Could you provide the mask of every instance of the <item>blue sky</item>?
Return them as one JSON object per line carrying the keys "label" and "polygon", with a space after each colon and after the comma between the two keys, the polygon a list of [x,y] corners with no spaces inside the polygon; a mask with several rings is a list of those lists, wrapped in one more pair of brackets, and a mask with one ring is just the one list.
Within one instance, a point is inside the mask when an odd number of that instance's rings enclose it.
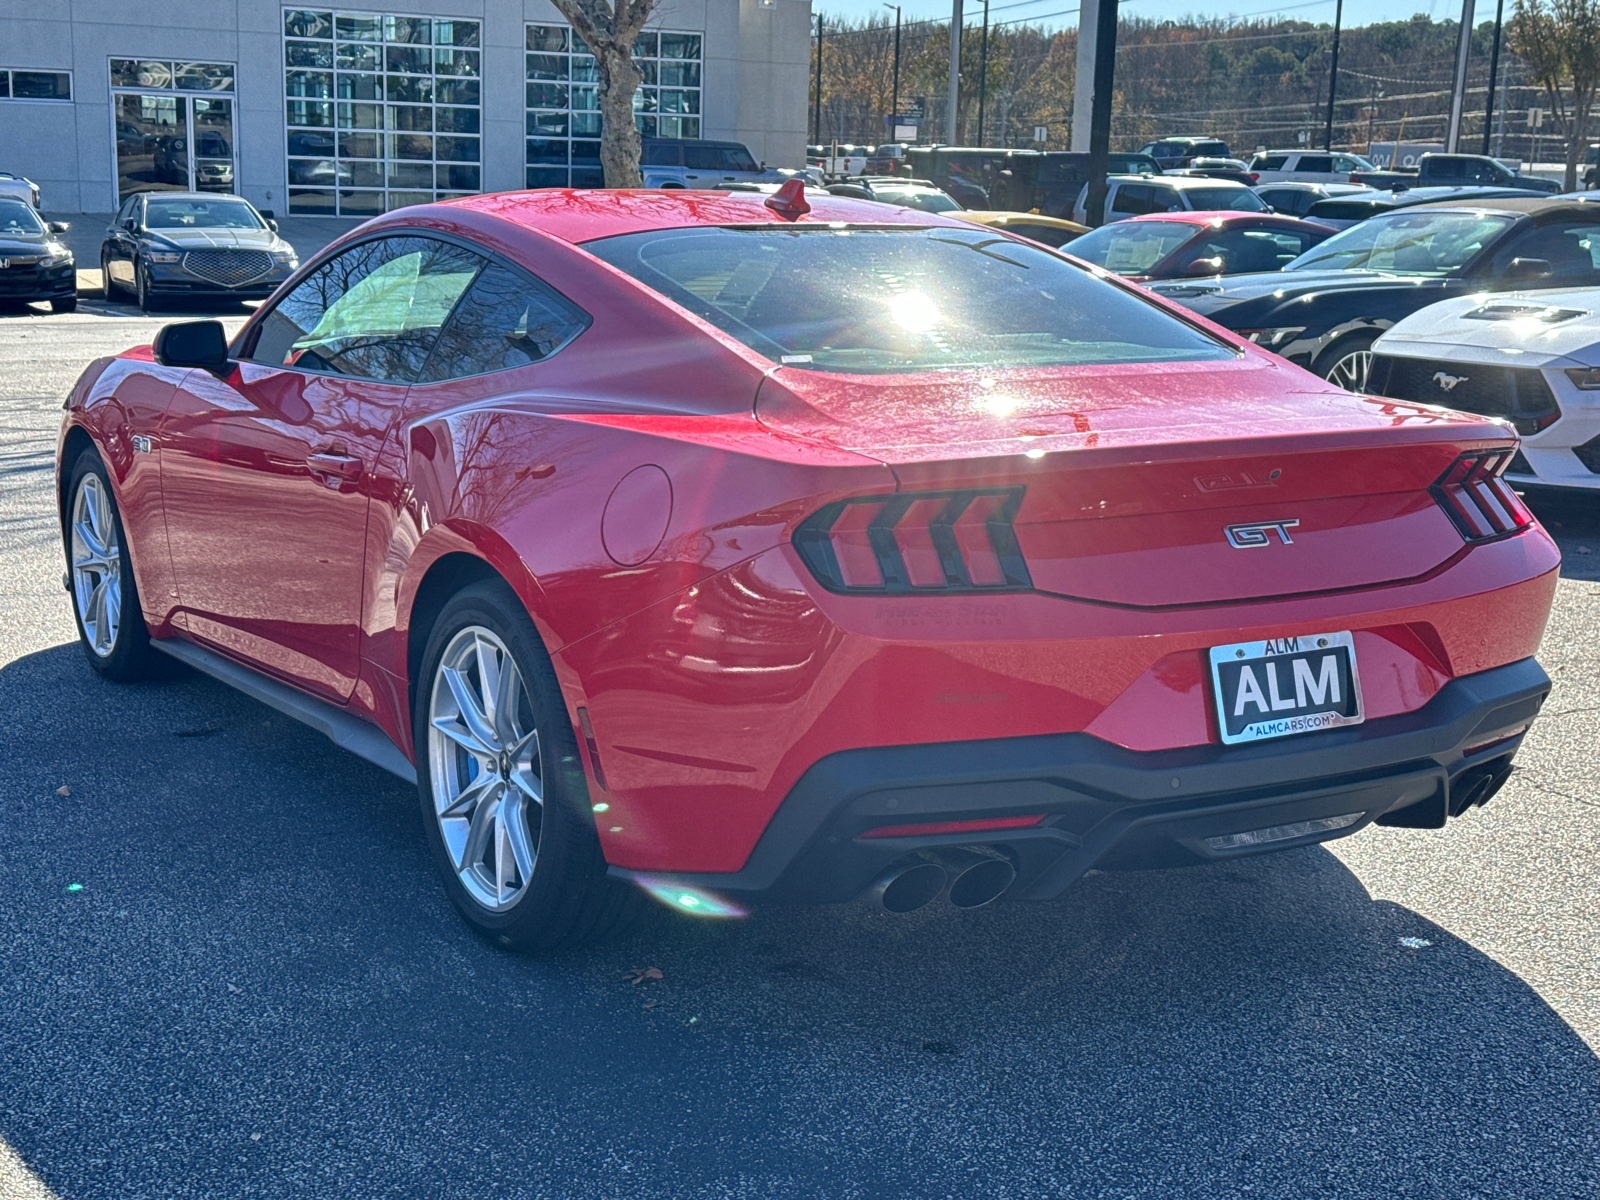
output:
{"label": "blue sky", "polygon": [[[1270,0],[1200,6],[1190,0],[1125,0],[1125,12],[1157,19],[1176,19],[1191,15],[1249,17],[1262,17],[1279,14],[1315,22],[1332,22],[1337,0],[1311,0],[1269,7]],[[1379,0],[1344,0],[1344,27],[1402,18],[1416,11],[1437,19],[1460,18],[1460,0],[1416,0],[1401,6]],[[1076,0],[991,0],[991,20],[995,22],[1025,19],[1057,28],[1077,25]],[[826,16],[859,19],[873,12],[885,12],[879,0],[813,0],[813,10]],[[902,0],[903,19],[948,19],[952,8],[948,0]],[[1494,0],[1477,0],[1474,24],[1494,18]],[[982,10],[982,0],[963,0],[968,22],[976,22]]]}

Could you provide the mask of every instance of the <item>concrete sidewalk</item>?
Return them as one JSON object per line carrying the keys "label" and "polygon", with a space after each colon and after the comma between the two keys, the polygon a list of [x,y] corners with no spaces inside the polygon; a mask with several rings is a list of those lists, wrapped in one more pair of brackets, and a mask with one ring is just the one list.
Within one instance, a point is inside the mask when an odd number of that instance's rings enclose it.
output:
{"label": "concrete sidewalk", "polygon": [[[99,251],[113,215],[109,213],[40,213],[43,220],[67,222],[71,228],[59,238],[73,250],[78,266],[78,289],[81,299],[104,295],[104,287],[99,266]],[[303,262],[338,237],[363,223],[355,219],[310,217],[277,217],[280,235],[294,247]]]}

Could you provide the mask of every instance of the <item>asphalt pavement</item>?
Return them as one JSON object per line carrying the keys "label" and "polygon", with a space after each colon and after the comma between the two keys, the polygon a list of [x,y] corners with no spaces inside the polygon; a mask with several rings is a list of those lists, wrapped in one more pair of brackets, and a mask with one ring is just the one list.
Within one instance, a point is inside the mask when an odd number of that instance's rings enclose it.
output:
{"label": "asphalt pavement", "polygon": [[[1600,498],[1538,503],[1568,561],[1542,657],[1557,686],[1503,794],[1442,832],[1374,829],[1335,844],[1173,872],[1096,874],[1055,903],[886,917],[865,906],[763,909],[738,922],[703,922],[657,909],[626,938],[547,959],[510,957],[477,940],[451,911],[427,856],[415,792],[278,714],[194,673],[125,687],[95,677],[75,643],[52,498],[53,450],[63,396],[90,357],[150,339],[160,322],[89,301],[74,316],[0,315],[0,997],[0,1197],[500,1197],[997,1198],[1573,1198],[1600,1196]],[[648,967],[663,977],[634,985],[629,969]]]}

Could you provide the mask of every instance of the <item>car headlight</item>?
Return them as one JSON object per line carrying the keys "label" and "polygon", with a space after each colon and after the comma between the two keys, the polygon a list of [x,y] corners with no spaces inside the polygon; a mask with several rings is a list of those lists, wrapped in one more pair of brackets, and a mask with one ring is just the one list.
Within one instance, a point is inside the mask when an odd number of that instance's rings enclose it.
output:
{"label": "car headlight", "polygon": [[46,268],[51,268],[73,262],[73,252],[65,246],[55,245],[47,247],[47,252],[40,265]]}
{"label": "car headlight", "polygon": [[1238,330],[1239,334],[1256,344],[1270,348],[1275,348],[1292,340],[1305,331],[1305,327],[1279,327],[1275,328],[1249,329]]}
{"label": "car headlight", "polygon": [[292,249],[286,250],[274,250],[273,255],[275,263],[294,269],[298,268],[299,262],[296,252]]}
{"label": "car headlight", "polygon": [[1574,385],[1581,390],[1600,390],[1600,368],[1569,368],[1565,373]]}
{"label": "car headlight", "polygon": [[179,263],[183,256],[181,252],[161,251],[151,251],[146,254],[148,261],[155,263]]}

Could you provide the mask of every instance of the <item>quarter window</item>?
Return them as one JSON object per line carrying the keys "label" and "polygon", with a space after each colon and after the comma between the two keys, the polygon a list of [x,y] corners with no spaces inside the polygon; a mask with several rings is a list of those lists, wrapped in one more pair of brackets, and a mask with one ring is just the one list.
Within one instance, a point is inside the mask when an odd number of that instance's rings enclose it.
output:
{"label": "quarter window", "polygon": [[450,243],[424,237],[398,236],[361,243],[323,264],[280,300],[262,323],[248,358],[266,365],[395,382],[415,382],[453,308],[483,265],[483,257]]}
{"label": "quarter window", "polygon": [[588,327],[590,318],[547,286],[519,270],[494,262],[476,279],[442,333],[422,377],[427,382],[478,375],[522,366],[547,358]]}

